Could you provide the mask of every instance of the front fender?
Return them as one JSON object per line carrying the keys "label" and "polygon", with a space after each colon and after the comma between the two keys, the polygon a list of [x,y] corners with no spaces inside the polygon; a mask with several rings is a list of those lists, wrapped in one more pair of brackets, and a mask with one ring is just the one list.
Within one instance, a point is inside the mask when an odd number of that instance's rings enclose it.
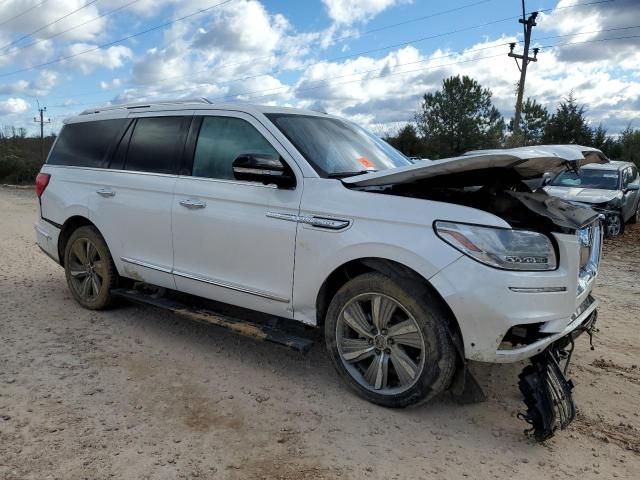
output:
{"label": "front fender", "polygon": [[[299,239],[297,243],[293,294],[294,306],[294,318],[310,325],[317,325],[316,302],[319,291],[324,283],[335,270],[352,261],[371,258],[387,260],[403,265],[428,280],[442,269],[459,258],[462,254],[444,244],[431,232],[424,232],[424,241],[420,248],[413,249],[401,247],[396,244],[375,242],[359,242],[349,243],[336,250],[327,247],[327,239],[322,240],[322,235],[331,235],[324,232],[317,232],[306,235],[299,233]],[[435,252],[437,247],[438,255],[427,255],[428,251]],[[440,244],[431,245],[429,239]]]}

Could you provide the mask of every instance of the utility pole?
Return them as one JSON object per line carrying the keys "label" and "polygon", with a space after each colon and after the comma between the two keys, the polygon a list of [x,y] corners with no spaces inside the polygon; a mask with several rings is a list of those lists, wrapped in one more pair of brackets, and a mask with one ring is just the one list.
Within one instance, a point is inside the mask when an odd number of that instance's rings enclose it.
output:
{"label": "utility pole", "polygon": [[49,118],[45,119],[44,114],[46,111],[46,107],[41,108],[38,101],[39,119],[35,116],[33,121],[40,124],[41,144],[41,158],[44,163],[45,158],[44,137],[44,123],[51,123],[51,120]]}
{"label": "utility pole", "polygon": [[[518,91],[516,103],[513,130],[514,136],[520,135],[520,122],[527,67],[530,62],[537,62],[538,47],[533,49],[534,56],[529,58],[529,51],[532,28],[537,25],[535,21],[539,12],[532,12],[528,18],[526,18],[525,4],[525,0],[522,0],[522,17],[518,22],[523,24],[524,36],[524,50],[523,54],[515,54],[514,50],[516,43],[510,43],[510,51],[508,56],[514,58],[521,74],[518,86]],[[521,66],[518,62],[519,58],[522,62]]]}

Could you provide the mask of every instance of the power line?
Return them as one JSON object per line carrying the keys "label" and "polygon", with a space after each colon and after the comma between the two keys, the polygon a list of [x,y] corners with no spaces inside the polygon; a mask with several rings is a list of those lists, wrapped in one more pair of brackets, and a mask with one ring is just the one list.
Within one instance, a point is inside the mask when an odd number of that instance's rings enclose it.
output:
{"label": "power line", "polygon": [[[481,0],[454,8],[433,13],[425,16],[410,20],[386,25],[372,30],[368,30],[360,34],[360,36],[366,35],[412,22],[435,17],[472,7],[494,0]],[[247,65],[255,65],[256,61],[273,58],[271,54],[259,57],[255,57],[247,61],[231,63],[226,63],[215,67],[217,70],[224,69],[234,66]],[[378,49],[365,51],[333,58],[323,61],[332,61],[364,55],[378,51],[395,48],[398,44]],[[210,67],[186,74],[167,76],[163,77],[163,80],[189,77],[196,74],[210,71]],[[459,32],[457,30],[452,32],[423,38],[404,43],[406,44],[415,43]],[[512,16],[507,19],[503,19],[495,22],[491,22],[471,27],[468,29],[479,28],[494,23],[512,19]],[[337,42],[354,37],[349,34],[334,40]],[[247,79],[254,78],[257,76],[269,75],[267,74],[256,75],[244,78]],[[283,71],[292,69],[281,69],[270,73],[277,73]],[[53,98],[62,98],[60,97],[50,97]],[[73,97],[64,97],[68,99]],[[0,57],[4,55],[0,54]]]}
{"label": "power line", "polygon": [[[502,57],[503,54],[494,55],[461,61],[448,64],[421,68],[402,72],[390,72],[381,74],[377,76],[364,79],[358,79],[335,83],[330,83],[302,89],[297,89],[296,92],[311,90],[327,86],[334,86],[363,81],[368,81],[386,77],[428,70],[437,68],[480,60]],[[640,38],[640,35],[631,35],[633,36],[618,37],[583,41],[552,45],[548,45],[541,47],[541,49],[560,48],[579,44],[592,43],[607,41],[612,41],[624,39],[631,39]],[[243,94],[235,94],[233,96],[219,97],[211,100],[234,98]],[[255,96],[249,98],[259,98],[267,96],[277,95],[279,92],[271,94]],[[470,53],[478,50],[469,50],[461,53]],[[500,46],[504,46],[505,44],[493,46],[488,48],[494,48]],[[396,66],[401,66],[404,64],[399,64]],[[289,88],[287,87],[279,87],[282,88]]]}
{"label": "power line", "polygon": [[[488,56],[454,62],[446,64],[425,67],[399,72],[392,71],[364,79],[360,78],[357,79],[333,83],[328,80],[317,80],[325,83],[318,85],[297,89],[296,92],[301,92],[313,90],[327,86],[337,86],[351,83],[374,80],[387,77],[401,75],[451,66],[455,65],[496,58],[503,57],[503,54],[497,54]],[[580,44],[640,38],[640,35],[608,38],[565,43],[561,44],[540,46],[541,49],[561,48]],[[457,54],[464,54],[487,49],[507,46],[507,42],[493,46],[459,52],[457,52],[447,55],[447,57],[453,56]],[[57,108],[74,107],[92,105],[96,105],[95,101],[69,105],[61,104],[53,106]],[[216,97],[210,100],[218,100],[233,99],[239,96],[247,95],[247,91],[243,93],[235,94],[222,97]],[[248,99],[249,100],[277,95],[284,92],[277,92],[261,95],[250,95]],[[397,64],[396,67],[400,67],[421,62],[410,62],[406,64]],[[193,91],[193,88],[186,89],[174,90],[173,93],[183,91]],[[367,72],[358,72],[353,74],[343,75],[345,76],[360,75]],[[275,89],[256,90],[255,93],[259,93]],[[284,86],[277,89],[286,89],[291,88],[291,86]]]}
{"label": "power line", "polygon": [[41,2],[31,7],[12,17],[1,22],[0,23],[0,27],[20,17],[21,17],[35,9],[39,7],[48,1],[49,0],[44,0]]}
{"label": "power line", "polygon": [[[556,38],[561,38],[569,36],[590,34],[632,29],[635,28],[640,28],[640,24],[633,26],[612,28],[567,34],[543,37],[537,40],[548,40]],[[216,82],[216,85],[225,85],[244,81],[263,76],[267,76],[277,74],[285,69],[277,69],[266,72],[238,77],[226,80],[220,82]],[[345,58],[343,56],[325,59],[320,61],[311,63],[295,69],[287,69],[287,71],[308,69],[313,66]],[[49,97],[49,99],[62,98],[75,98],[83,96],[92,95],[93,93],[68,96],[59,96]],[[186,75],[164,77],[164,79],[191,77],[197,72],[193,72]],[[510,43],[506,42],[489,47],[482,47],[478,50],[482,50],[488,48],[504,47]],[[172,90],[173,93],[184,91],[193,91],[194,86],[182,89]],[[372,51],[360,52],[353,55],[360,56]],[[417,63],[422,63],[430,59],[417,61]],[[446,55],[445,57],[453,56],[455,54]],[[522,41],[517,41],[514,43],[522,43]],[[471,52],[479,49],[466,51]],[[209,69],[205,69],[204,71],[209,71]],[[389,47],[381,47],[385,49]]]}
{"label": "power line", "polygon": [[[234,0],[227,0],[220,3],[174,20],[165,23],[123,38],[118,39],[99,46],[45,63],[28,67],[14,71],[0,74],[0,78],[40,68],[54,64],[122,42],[168,26],[230,2]],[[510,17],[474,26],[456,30],[442,34],[394,45],[381,49],[372,50],[365,52],[361,52],[360,55],[407,45],[430,39],[452,34],[459,33],[473,29],[478,28],[513,19],[519,17]],[[559,9],[576,8],[611,2],[616,0],[598,0],[592,2],[570,5],[556,8]],[[263,58],[269,58],[272,56],[267,56],[255,58],[249,61],[215,67],[218,68],[227,68],[231,66],[252,63]],[[382,27],[380,28],[384,29],[409,23],[405,21]],[[458,8],[458,10],[471,7],[476,5],[480,2],[464,5]],[[430,15],[433,16],[440,15],[448,12],[447,10]],[[355,55],[345,55],[336,59],[348,58]],[[181,75],[167,78],[179,78],[188,75]],[[550,11],[554,9],[546,9],[540,11]],[[370,31],[363,34],[374,33]]]}
{"label": "power line", "polygon": [[37,33],[63,20],[76,13],[92,5],[99,0],[92,0],[80,7],[45,25],[11,42],[4,46],[0,47],[0,50],[4,50]]}
{"label": "power line", "polygon": [[0,77],[5,77],[55,64],[88,53],[99,50],[106,47],[121,43],[125,41],[160,29],[195,16],[223,5],[230,3],[235,0],[226,0],[211,6],[181,17],[133,34],[127,36],[74,54],[59,58],[55,60],[13,71],[0,74]]}
{"label": "power line", "polygon": [[[404,25],[432,18],[459,11],[486,3],[487,3],[493,0],[482,0],[471,3],[463,5],[458,7],[415,18],[389,25],[379,27],[372,29],[364,30],[363,35],[374,33],[385,30],[390,28]],[[338,38],[337,41],[341,41]]]}
{"label": "power line", "polygon": [[[454,30],[389,45],[372,49],[325,59],[306,65],[303,68],[327,62],[333,62],[346,59],[406,46],[438,38],[468,31],[519,18],[519,16],[508,17]],[[245,65],[255,65],[256,61],[273,58],[271,54],[266,56],[256,57],[247,61],[231,63],[227,63],[215,66],[216,71],[234,66]],[[189,77],[199,73],[210,72],[211,66],[197,71],[178,75],[164,76],[162,80],[175,79]],[[283,69],[274,70],[266,73],[253,75],[236,79],[239,81],[273,74],[285,71],[298,69]],[[601,0],[593,3],[611,2],[615,0]],[[385,28],[390,28],[397,25],[395,24],[385,26]],[[76,96],[64,96],[64,98],[73,98]],[[1,77],[10,74],[0,74]],[[400,22],[399,26],[406,22]],[[63,98],[61,97],[49,97],[52,98]],[[146,85],[144,84],[138,83],[138,85]],[[584,6],[584,3],[579,6]]]}
{"label": "power line", "polygon": [[100,19],[111,15],[121,10],[125,9],[141,0],[133,0],[128,3],[86,21],[54,34],[48,37],[42,38],[38,40],[5,53],[0,53],[0,57],[2,57],[13,54],[49,40],[79,28]]}
{"label": "power line", "polygon": [[[517,15],[494,20],[487,22],[442,33],[372,49],[322,60],[309,65],[305,65],[304,68],[326,62],[333,62],[341,60],[379,52],[409,45],[468,31],[520,18],[521,16]],[[242,65],[254,65],[256,61],[264,59],[271,59],[271,55],[256,57],[247,61],[223,64],[215,66],[216,70]],[[562,7],[558,7],[558,9],[566,9],[582,7],[605,3],[609,3],[616,0],[599,0],[587,3],[575,4]],[[211,67],[186,74],[166,76],[162,80],[190,77],[196,74],[210,71]],[[413,20],[387,25],[380,29],[386,29],[403,25]],[[432,17],[451,12],[453,10],[445,10],[425,17]],[[293,69],[280,69],[265,74],[257,75],[257,76],[267,75]],[[455,10],[471,7],[477,5],[477,3],[464,5]],[[363,35],[374,33],[377,29],[363,32]],[[349,38],[351,36],[346,36],[335,40],[338,41]],[[254,76],[242,78],[247,79],[254,78]],[[553,9],[540,10],[542,11],[549,11]]]}

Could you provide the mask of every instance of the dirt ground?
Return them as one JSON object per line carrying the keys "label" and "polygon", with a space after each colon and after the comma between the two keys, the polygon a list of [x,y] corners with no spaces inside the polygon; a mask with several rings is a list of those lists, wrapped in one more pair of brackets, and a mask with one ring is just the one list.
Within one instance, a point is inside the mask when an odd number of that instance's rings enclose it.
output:
{"label": "dirt ground", "polygon": [[541,446],[523,436],[525,424],[515,416],[522,408],[516,377],[523,365],[473,365],[489,398],[482,404],[458,406],[447,395],[423,407],[401,410],[386,410],[359,399],[343,386],[320,345],[304,356],[271,344],[258,343],[217,328],[192,323],[156,309],[125,304],[106,312],[90,312],[76,305],[67,289],[62,269],[41,253],[34,241],[33,225],[38,207],[33,191],[0,188],[0,479],[172,479],[179,478],[262,479],[357,479],[558,478],[640,478],[640,227],[630,227],[624,237],[607,243],[596,295],[601,301],[599,329],[591,352],[586,335],[578,340],[571,371],[580,415],[571,427]]}

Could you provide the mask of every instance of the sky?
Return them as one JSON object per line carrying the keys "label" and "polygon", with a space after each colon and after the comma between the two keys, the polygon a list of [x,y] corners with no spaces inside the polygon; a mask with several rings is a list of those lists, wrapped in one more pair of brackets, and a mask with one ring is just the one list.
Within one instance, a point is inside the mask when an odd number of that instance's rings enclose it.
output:
{"label": "sky", "polygon": [[[493,92],[493,102],[507,119],[513,115],[518,68],[513,58],[507,57],[510,42],[517,42],[515,52],[522,52],[522,0],[181,0],[0,0],[0,124],[27,128],[30,133],[37,132],[38,105],[47,107],[45,133],[58,132],[64,119],[92,107],[155,99],[205,97],[215,102],[246,102],[308,108],[346,117],[382,134],[392,133],[414,118],[424,94],[439,89],[443,79],[456,74],[471,76]],[[529,65],[525,95],[535,99],[552,111],[571,93],[587,108],[587,114],[594,126],[601,122],[612,136],[629,126],[640,127],[640,0],[526,0],[526,12],[539,11],[531,45],[539,47],[538,61]]]}

